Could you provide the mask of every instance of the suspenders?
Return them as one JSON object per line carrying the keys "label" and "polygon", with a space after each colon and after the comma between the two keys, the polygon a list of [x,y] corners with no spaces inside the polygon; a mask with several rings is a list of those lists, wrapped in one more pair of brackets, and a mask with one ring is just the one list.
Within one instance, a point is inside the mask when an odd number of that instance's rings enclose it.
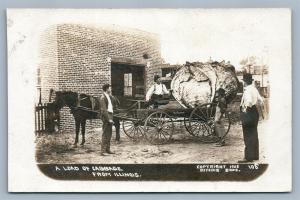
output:
{"label": "suspenders", "polygon": [[[157,86],[156,82],[154,85],[154,89],[153,94],[155,94],[156,88],[156,84]],[[163,84],[160,84],[162,88],[161,87],[163,93]]]}

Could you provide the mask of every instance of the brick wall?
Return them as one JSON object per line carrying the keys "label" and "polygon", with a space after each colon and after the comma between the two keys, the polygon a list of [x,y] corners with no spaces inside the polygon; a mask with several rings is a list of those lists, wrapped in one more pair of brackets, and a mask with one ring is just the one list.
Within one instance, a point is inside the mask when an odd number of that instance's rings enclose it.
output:
{"label": "brick wall", "polygon": [[41,94],[42,98],[42,102],[44,103],[48,102],[49,98],[49,92],[51,88],[57,90],[59,89],[58,72],[58,62],[57,41],[57,27],[55,26],[50,26],[42,35],[40,41],[40,49],[39,47],[40,56],[38,68],[39,72],[38,75],[40,79]]}
{"label": "brick wall", "polygon": [[[40,68],[45,68],[48,74],[42,74],[42,78],[45,83],[42,87],[43,92],[47,89],[49,95],[49,88],[53,87],[62,90],[68,90],[98,96],[102,93],[102,85],[106,83],[110,83],[111,73],[111,63],[115,61],[130,62],[148,65],[146,68],[146,89],[153,81],[153,74],[161,72],[156,65],[162,63],[159,39],[157,35],[133,29],[126,29],[118,27],[113,27],[97,28],[89,26],[85,26],[74,24],[61,24],[56,26],[56,29],[51,29],[45,36],[49,42],[44,42],[44,53],[41,54],[46,59],[41,63]],[[62,129],[74,129],[74,121],[68,109],[64,108],[61,112],[61,123]],[[100,128],[100,120],[87,120],[87,129],[96,128]],[[144,53],[148,55],[148,60],[143,57]]]}

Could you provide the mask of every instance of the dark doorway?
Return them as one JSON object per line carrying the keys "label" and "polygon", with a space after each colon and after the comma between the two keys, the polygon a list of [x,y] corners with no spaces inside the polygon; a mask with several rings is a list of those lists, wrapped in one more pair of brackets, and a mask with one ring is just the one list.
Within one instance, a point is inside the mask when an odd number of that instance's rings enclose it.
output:
{"label": "dark doorway", "polygon": [[116,63],[112,63],[111,66],[111,74],[112,94],[115,96],[119,99],[121,103],[121,107],[125,107],[132,102],[131,102],[127,100],[134,99],[143,99],[145,95],[145,66],[135,65],[120,64]]}

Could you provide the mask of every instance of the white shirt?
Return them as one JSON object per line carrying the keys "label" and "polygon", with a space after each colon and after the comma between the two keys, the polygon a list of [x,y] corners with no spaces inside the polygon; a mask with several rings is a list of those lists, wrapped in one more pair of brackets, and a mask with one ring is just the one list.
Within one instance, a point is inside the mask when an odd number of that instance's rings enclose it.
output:
{"label": "white shirt", "polygon": [[155,83],[155,84],[151,86],[151,87],[148,91],[146,95],[146,101],[149,101],[152,95],[154,94],[158,95],[169,94],[169,91],[167,90],[165,85],[161,83],[159,84]]}
{"label": "white shirt", "polygon": [[241,102],[242,110],[244,112],[245,112],[247,107],[252,107],[252,106],[257,104],[258,101],[261,105],[263,103],[263,99],[260,95],[256,87],[251,84],[251,85],[246,86],[244,89],[244,91]]}
{"label": "white shirt", "polygon": [[107,111],[111,113],[113,113],[113,106],[109,95],[105,92],[104,93],[104,94],[106,97],[108,101],[108,107]]}

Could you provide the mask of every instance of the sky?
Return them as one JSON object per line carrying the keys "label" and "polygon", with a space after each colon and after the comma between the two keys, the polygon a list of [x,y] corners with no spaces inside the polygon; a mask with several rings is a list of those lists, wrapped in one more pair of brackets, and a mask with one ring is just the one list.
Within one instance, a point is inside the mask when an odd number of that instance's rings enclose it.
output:
{"label": "sky", "polygon": [[[286,40],[286,38],[280,38],[280,36],[287,37],[286,30],[278,27],[286,26],[289,22],[287,17],[281,17],[281,15],[285,16],[288,10],[268,9],[270,10],[260,9],[172,9],[160,10],[162,9],[126,10],[121,9],[115,10],[110,9],[94,10],[74,10],[54,9],[42,10],[38,9],[32,10],[29,9],[25,11],[11,13],[11,18],[18,19],[13,21],[9,19],[9,25],[12,28],[16,27],[13,33],[17,34],[21,32],[28,36],[33,34],[25,32],[39,29],[41,31],[54,24],[65,23],[74,23],[97,26],[99,27],[103,26],[112,25],[138,29],[157,34],[160,38],[161,42],[161,50],[162,56],[167,63],[174,64],[181,64],[187,61],[206,61],[211,58],[212,60],[221,61],[223,60],[231,62],[237,69],[241,67],[239,62],[249,56],[255,56],[263,64],[268,64],[271,56],[272,49],[277,48],[280,43],[279,39]],[[14,26],[19,23],[23,25]],[[27,28],[32,25],[32,29]]]}

